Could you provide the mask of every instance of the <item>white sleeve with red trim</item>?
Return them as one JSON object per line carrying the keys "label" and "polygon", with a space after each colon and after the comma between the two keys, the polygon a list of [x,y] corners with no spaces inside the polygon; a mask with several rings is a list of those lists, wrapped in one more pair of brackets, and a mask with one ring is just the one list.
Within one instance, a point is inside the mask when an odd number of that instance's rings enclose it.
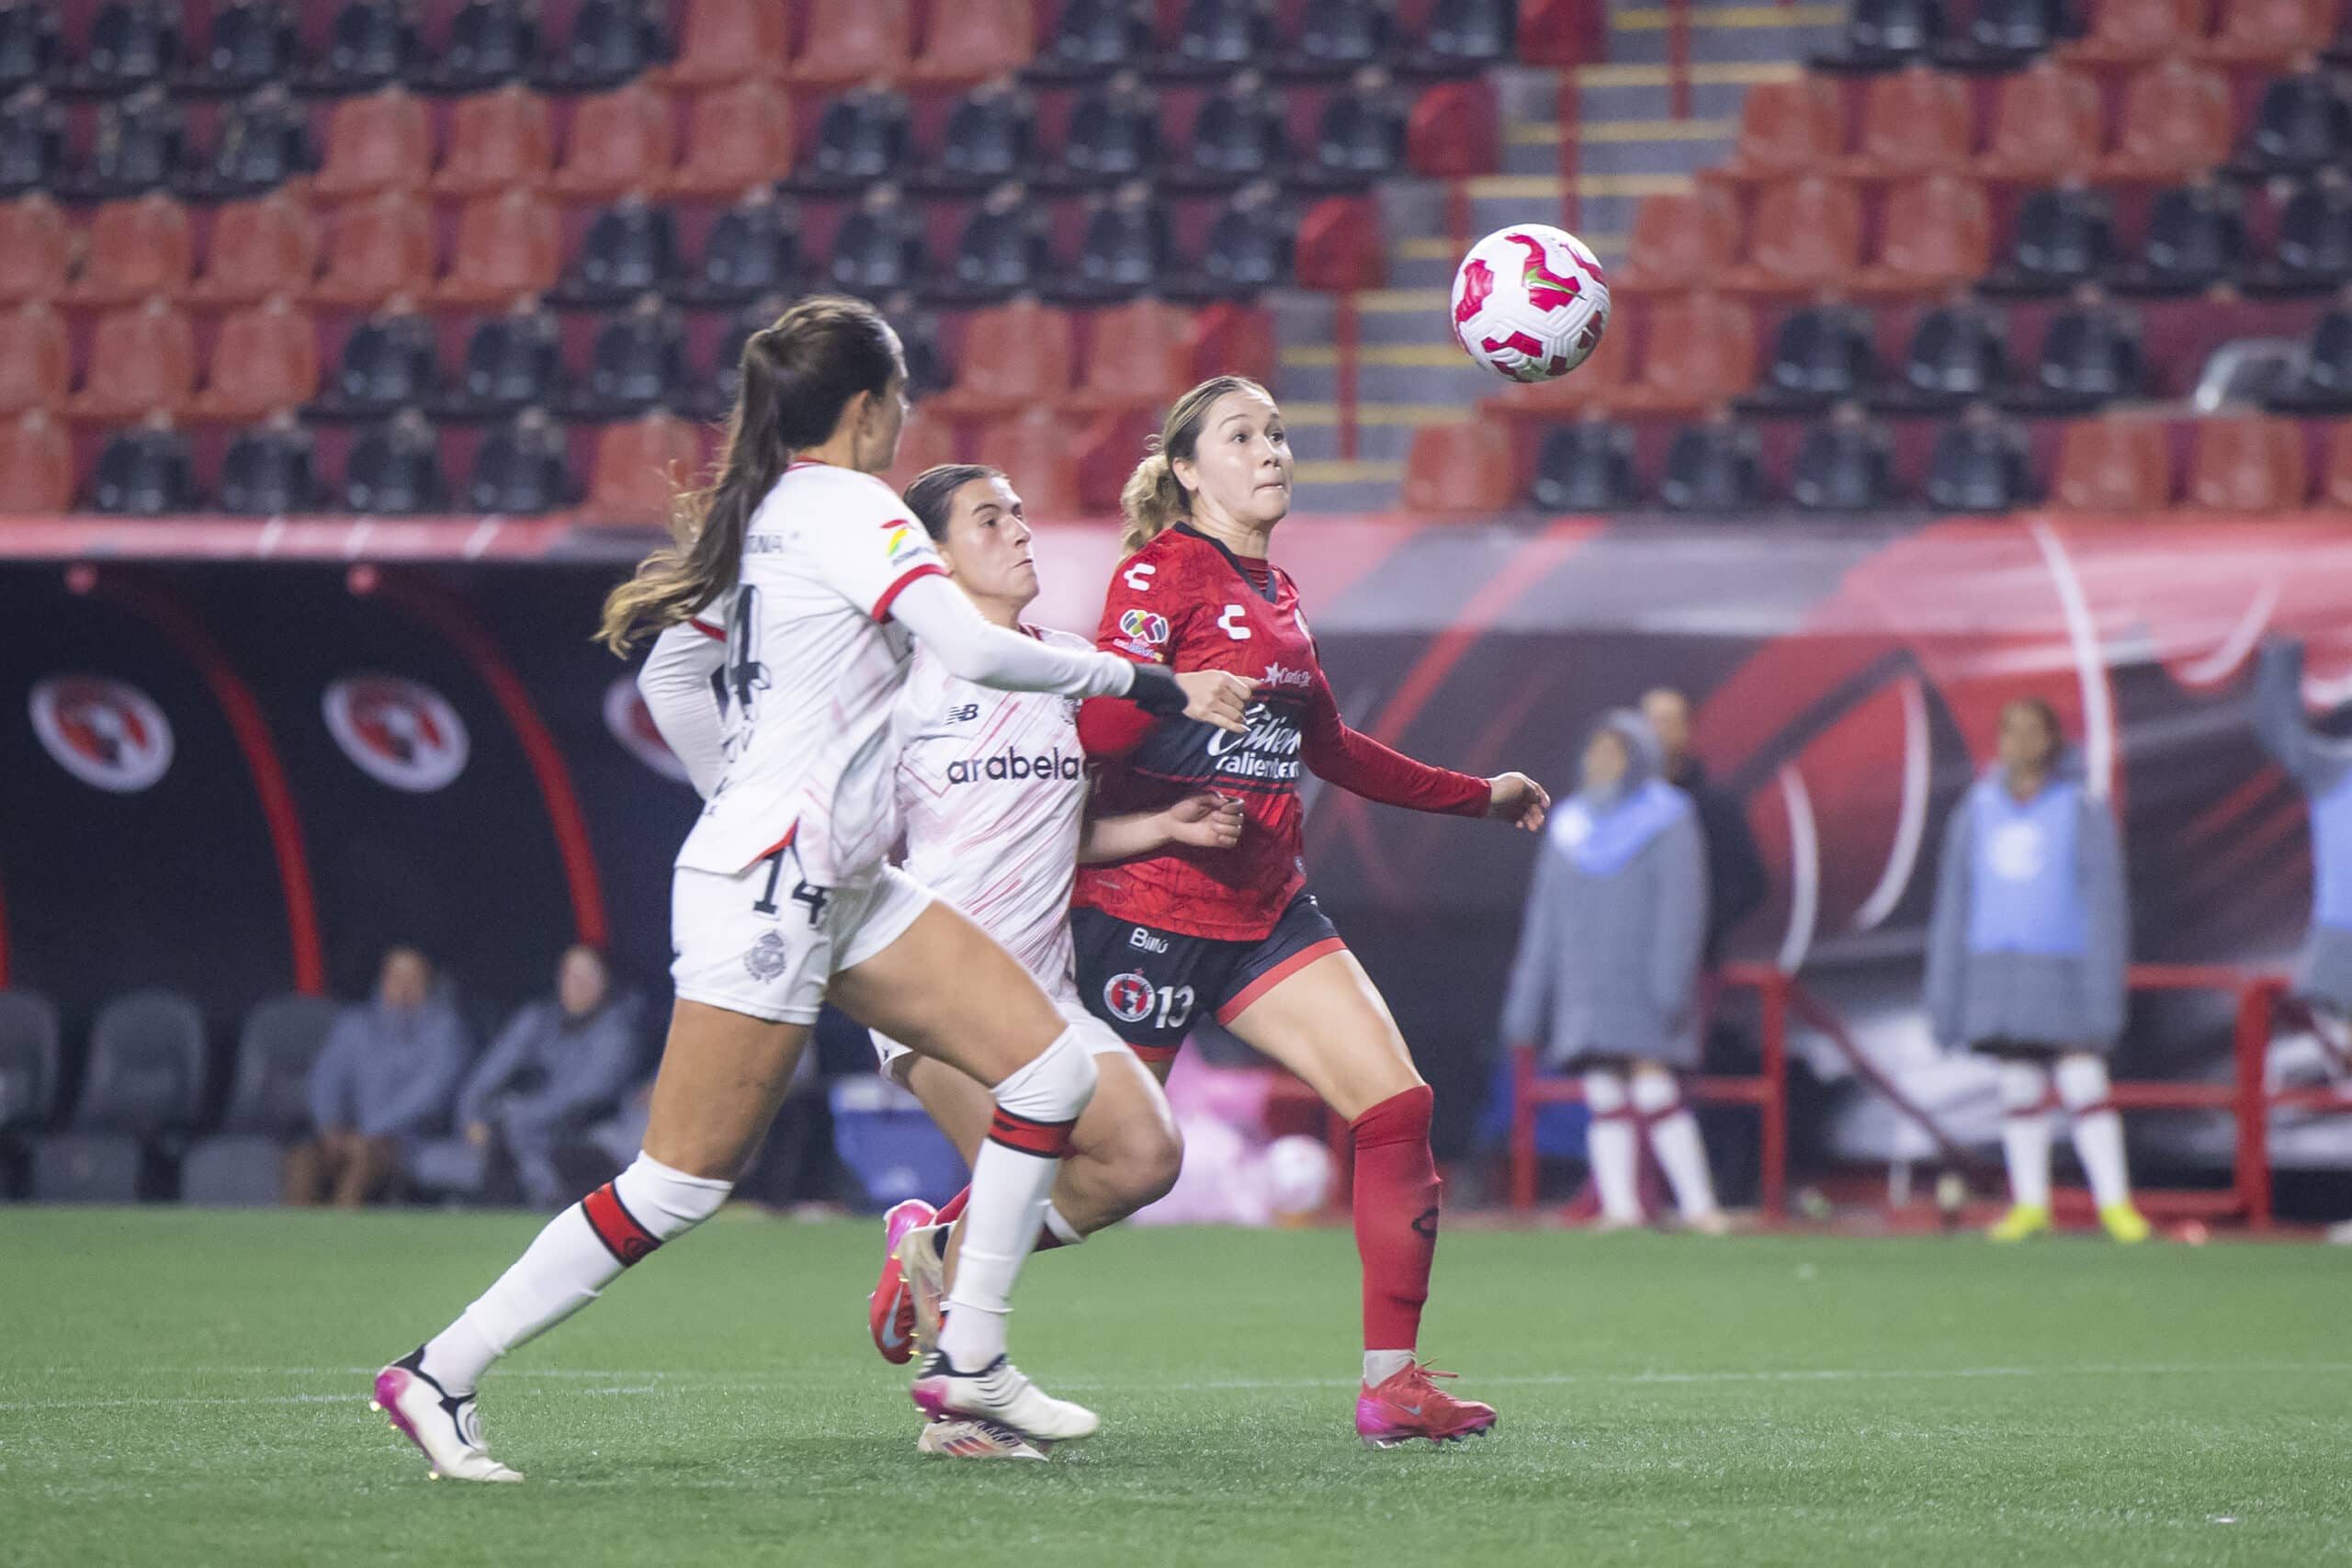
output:
{"label": "white sleeve with red trim", "polygon": [[725,631],[700,615],[665,629],[655,640],[637,684],[657,729],[701,796],[709,798],[725,769],[722,714],[714,692],[713,677],[726,661]]}
{"label": "white sleeve with red trim", "polygon": [[844,470],[829,470],[822,523],[801,532],[809,564],[823,581],[877,622],[889,616],[898,596],[915,581],[945,574],[945,566],[924,529],[911,516],[901,499],[878,479]]}
{"label": "white sleeve with red trim", "polygon": [[1049,692],[1075,697],[1125,695],[1133,686],[1136,667],[1125,659],[1082,648],[1057,647],[990,624],[982,617],[963,592],[944,577],[901,584],[889,614],[910,631],[949,675],[997,690]]}

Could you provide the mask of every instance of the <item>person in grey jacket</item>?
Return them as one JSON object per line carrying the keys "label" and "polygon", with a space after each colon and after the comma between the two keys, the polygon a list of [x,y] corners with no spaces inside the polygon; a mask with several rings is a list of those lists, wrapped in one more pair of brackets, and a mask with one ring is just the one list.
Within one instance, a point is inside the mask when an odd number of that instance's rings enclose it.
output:
{"label": "person in grey jacket", "polygon": [[1589,1122],[1588,1152],[1606,1229],[1639,1224],[1636,1122],[1645,1123],[1686,1225],[1714,1234],[1724,1229],[1696,1121],[1682,1102],[1675,1072],[1696,1069],[1701,1056],[1699,970],[1707,933],[1710,904],[1704,846],[1691,799],[1660,778],[1661,747],[1641,714],[1622,708],[1604,715],[1586,739],[1579,793],[1555,810],[1539,856],[1506,999],[1502,1029],[1508,1043],[1535,1046],[1552,1067],[1582,1068]]}
{"label": "person in grey jacket", "polygon": [[527,1201],[539,1208],[556,1208],[577,1195],[564,1186],[554,1158],[562,1139],[616,1111],[639,1064],[639,1021],[633,998],[613,996],[605,963],[595,950],[583,944],[567,949],[559,964],[555,996],[528,1003],[516,1012],[468,1078],[458,1100],[458,1120],[469,1142],[479,1147],[499,1145],[512,1159]]}
{"label": "person in grey jacket", "polygon": [[395,946],[384,957],[374,1001],[345,1010],[313,1064],[308,1084],[314,1137],[288,1150],[284,1168],[284,1198],[288,1204],[308,1205],[332,1200],[337,1206],[356,1207],[384,1198],[401,1168],[405,1143],[445,1127],[472,1044],[456,1009],[447,997],[435,995],[430,962],[413,947]]}
{"label": "person in grey jacket", "polygon": [[2305,649],[2299,639],[2272,639],[2261,650],[2255,694],[2254,725],[2262,743],[2307,797],[2312,852],[2313,903],[2310,930],[2294,977],[2298,995],[2340,1021],[2352,1012],[2352,741],[2317,734],[2307,723],[2301,694]]}
{"label": "person in grey jacket", "polygon": [[2120,1122],[2112,1101],[2108,1065],[2125,1023],[2129,941],[2128,908],[2119,830],[2112,811],[2070,769],[2056,711],[2040,697],[2009,702],[2001,712],[1996,763],[1962,798],[1947,826],[1928,936],[1926,1005],[1938,1041],[1994,1057],[2003,1109],[2003,1146],[2013,1206],[1988,1234],[1996,1241],[2018,1241],[2051,1228],[2049,1107],[2052,1090],[2071,1117],[2074,1143],[2108,1232],[2120,1242],[2145,1240],[2149,1227],[2132,1201]]}

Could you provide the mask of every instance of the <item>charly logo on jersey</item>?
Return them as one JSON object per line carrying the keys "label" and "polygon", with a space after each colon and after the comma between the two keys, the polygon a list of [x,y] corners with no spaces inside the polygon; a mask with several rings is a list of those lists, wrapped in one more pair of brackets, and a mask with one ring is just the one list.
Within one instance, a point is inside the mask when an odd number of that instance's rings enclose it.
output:
{"label": "charly logo on jersey", "polygon": [[1157,660],[1162,657],[1171,637],[1170,624],[1164,616],[1137,608],[1129,608],[1121,613],[1118,624],[1121,636],[1114,646],[1134,657]]}
{"label": "charly logo on jersey", "polygon": [[988,782],[1075,781],[1084,778],[1084,759],[1057,751],[1033,756],[1009,751],[989,758],[959,760],[949,764],[945,778],[951,785]]}
{"label": "charly logo on jersey", "polygon": [[686,770],[663,739],[633,677],[620,676],[609,682],[603,702],[603,717],[609,733],[626,750],[651,771],[681,783],[690,782]]}
{"label": "charly logo on jersey", "polygon": [[369,673],[344,677],[330,683],[322,695],[322,710],[328,728],[345,755],[365,773],[385,785],[413,793],[432,793],[447,787],[461,774],[469,758],[469,738],[461,718],[448,702],[430,687],[401,677]]}
{"label": "charly logo on jersey", "polygon": [[163,711],[144,692],[123,682],[97,675],[77,674],[45,678],[32,686],[28,705],[30,721],[44,748],[62,768],[85,784],[111,793],[129,794],[145,790],[163,779],[174,757],[174,734]]}
{"label": "charly logo on jersey", "polygon": [[1247,610],[1240,604],[1228,604],[1224,608],[1216,624],[1233,640],[1250,640],[1254,635],[1253,628],[1240,623],[1247,618]]}
{"label": "charly logo on jersey", "polygon": [[1104,1005],[1114,1017],[1123,1022],[1135,1023],[1149,1016],[1157,1001],[1157,993],[1149,980],[1142,973],[1129,972],[1113,976],[1104,984]]}

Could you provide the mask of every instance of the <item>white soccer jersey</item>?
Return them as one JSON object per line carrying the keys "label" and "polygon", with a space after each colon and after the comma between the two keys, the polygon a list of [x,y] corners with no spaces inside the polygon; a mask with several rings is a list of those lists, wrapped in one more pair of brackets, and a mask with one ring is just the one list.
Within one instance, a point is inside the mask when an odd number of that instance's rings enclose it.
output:
{"label": "white soccer jersey", "polygon": [[[922,884],[965,913],[1017,959],[1051,996],[1069,990],[1072,956],[1069,915],[1088,786],[1076,723],[1078,700],[1051,694],[1001,692],[954,677],[929,652],[919,652],[903,699],[905,740],[897,773],[897,795],[905,834],[905,868]],[[1091,648],[1087,639],[1059,632],[1023,628],[1051,647]]]}
{"label": "white soccer jersey", "polygon": [[707,606],[696,620],[723,614],[727,660],[718,678],[727,768],[676,858],[678,867],[732,875],[790,842],[803,879],[820,887],[841,886],[878,873],[899,834],[892,774],[899,756],[900,694],[910,669],[912,637],[888,618],[892,602],[911,581],[945,571],[929,538],[888,484],[873,476],[823,464],[795,463],[759,505],[746,532],[739,584],[731,599]]}

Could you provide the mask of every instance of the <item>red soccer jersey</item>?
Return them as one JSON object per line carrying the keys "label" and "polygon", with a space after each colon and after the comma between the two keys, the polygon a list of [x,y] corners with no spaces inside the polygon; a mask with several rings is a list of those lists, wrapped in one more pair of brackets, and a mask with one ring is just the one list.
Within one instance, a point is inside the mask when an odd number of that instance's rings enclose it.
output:
{"label": "red soccer jersey", "polygon": [[1304,885],[1302,812],[1296,791],[1302,765],[1336,785],[1380,802],[1465,816],[1484,815],[1491,795],[1486,780],[1419,763],[1348,728],[1339,715],[1291,579],[1278,568],[1237,558],[1219,542],[1182,525],[1164,532],[1115,569],[1098,635],[1098,647],[1183,671],[1223,669],[1259,682],[1246,738],[1181,717],[1155,722],[1125,699],[1092,699],[1080,711],[1080,739],[1101,768],[1092,811],[1106,815],[1157,809],[1188,794],[1209,789],[1241,800],[1249,820],[1238,846],[1221,852],[1178,847],[1137,859],[1080,869],[1073,902],[1125,920],[1205,939],[1255,941],[1268,935]]}

